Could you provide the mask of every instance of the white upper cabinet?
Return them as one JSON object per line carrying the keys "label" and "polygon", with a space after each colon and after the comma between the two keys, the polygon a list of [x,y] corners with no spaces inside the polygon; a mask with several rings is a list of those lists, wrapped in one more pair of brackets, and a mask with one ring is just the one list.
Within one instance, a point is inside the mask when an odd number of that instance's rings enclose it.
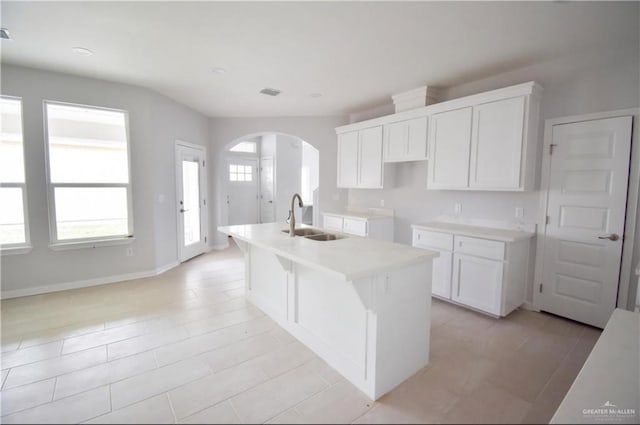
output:
{"label": "white upper cabinet", "polygon": [[434,114],[431,118],[431,124],[429,154],[430,159],[428,167],[428,189],[458,189],[468,187],[469,167],[469,154],[471,137],[472,107]]}
{"label": "white upper cabinet", "polygon": [[473,126],[471,142],[471,153],[469,187],[481,189],[520,189],[521,160],[524,136],[524,122],[525,96],[520,96],[513,98],[482,104],[473,108]]}
{"label": "white upper cabinet", "polygon": [[392,123],[384,124],[384,162],[392,162],[418,161],[427,159],[427,131],[428,119],[426,116]]}
{"label": "white upper cabinet", "polygon": [[[541,87],[532,81],[526,83],[433,104],[337,128],[339,145],[349,144],[351,149],[339,149],[339,166],[338,187],[383,188],[384,166],[376,161],[387,163],[427,160],[427,190],[457,190],[520,191],[533,190],[536,178],[537,136]],[[358,139],[358,156],[354,158],[355,134]],[[357,169],[357,176],[345,171],[350,167]],[[363,139],[368,142],[363,151]],[[378,142],[382,148],[378,151]]]}
{"label": "white upper cabinet", "polygon": [[358,187],[365,188],[382,188],[383,184],[383,164],[382,159],[383,137],[383,129],[381,125],[376,127],[368,128],[360,131],[359,167],[359,176]]}
{"label": "white upper cabinet", "polygon": [[352,131],[351,132],[343,133],[338,135],[338,187],[355,187],[358,182],[359,131]]}
{"label": "white upper cabinet", "polygon": [[375,126],[370,128],[338,134],[338,175],[337,186],[341,188],[383,188],[383,126]]}

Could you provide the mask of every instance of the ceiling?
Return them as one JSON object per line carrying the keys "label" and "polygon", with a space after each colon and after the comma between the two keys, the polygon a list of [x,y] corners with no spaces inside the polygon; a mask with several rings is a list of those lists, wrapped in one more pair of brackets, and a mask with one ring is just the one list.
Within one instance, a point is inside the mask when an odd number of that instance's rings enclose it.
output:
{"label": "ceiling", "polygon": [[[127,83],[148,87],[211,116],[287,116],[343,114],[388,102],[390,95],[426,84],[446,88],[517,68],[567,55],[632,45],[639,42],[639,3],[578,2],[349,2],[158,2],[17,2],[1,1],[0,23],[11,31],[13,41],[2,41],[1,63],[22,65]],[[283,93],[275,98],[257,93],[265,87],[280,89]],[[75,45],[93,50],[94,56],[80,56],[71,50]],[[216,66],[227,70],[223,76],[210,71]],[[322,97],[310,97],[314,93],[321,93]]]}

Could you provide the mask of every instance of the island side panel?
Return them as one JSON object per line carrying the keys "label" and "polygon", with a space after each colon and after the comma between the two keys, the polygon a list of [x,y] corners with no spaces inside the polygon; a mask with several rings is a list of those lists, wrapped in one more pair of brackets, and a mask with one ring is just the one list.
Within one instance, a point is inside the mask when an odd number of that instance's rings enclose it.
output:
{"label": "island side panel", "polygon": [[370,366],[375,368],[375,399],[379,398],[427,365],[429,360],[432,260],[398,270],[379,277],[375,283],[374,289],[373,310],[376,316],[375,339],[375,351],[371,351],[375,356],[375,363]]}
{"label": "island side panel", "polygon": [[246,267],[245,284],[245,291],[247,299],[277,322],[281,324],[286,322],[287,316],[287,288],[288,272],[284,269],[277,256],[268,250],[250,244],[245,254]]}

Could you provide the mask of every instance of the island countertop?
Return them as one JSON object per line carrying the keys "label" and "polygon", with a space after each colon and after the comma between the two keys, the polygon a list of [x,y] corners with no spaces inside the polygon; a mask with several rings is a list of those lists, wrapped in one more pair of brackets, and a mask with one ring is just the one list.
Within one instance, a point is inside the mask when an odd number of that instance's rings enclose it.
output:
{"label": "island countertop", "polygon": [[[292,237],[281,231],[289,228],[286,223],[266,223],[264,224],[238,225],[218,227],[218,231],[231,236],[239,240],[271,251],[278,256],[315,269],[324,271],[345,280],[350,281],[378,274],[410,265],[430,260],[439,256],[439,252],[415,248],[407,245],[330,232],[326,233],[338,234],[344,238],[331,241],[316,241],[301,237]],[[301,225],[296,228],[308,227],[312,226]]]}

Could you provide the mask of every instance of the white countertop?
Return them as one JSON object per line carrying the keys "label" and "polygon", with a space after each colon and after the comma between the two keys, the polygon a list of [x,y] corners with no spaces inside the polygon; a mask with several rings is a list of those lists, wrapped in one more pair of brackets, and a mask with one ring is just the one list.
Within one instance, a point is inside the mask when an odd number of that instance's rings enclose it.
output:
{"label": "white countertop", "polygon": [[393,219],[393,216],[387,215],[378,214],[371,212],[355,212],[351,211],[339,212],[326,211],[321,214],[352,218],[372,220],[377,219]]}
{"label": "white countertop", "polygon": [[425,223],[413,224],[412,227],[416,229],[457,234],[458,235],[475,237],[496,240],[506,242],[513,242],[534,237],[535,233],[517,230],[505,229],[477,226],[455,223],[434,221]]}
{"label": "white countertop", "polygon": [[[618,309],[616,309],[610,319],[588,358],[552,419],[550,423],[639,423],[640,415],[640,314]],[[635,409],[635,414],[630,413],[630,409]]]}
{"label": "white countertop", "polygon": [[[283,233],[282,229],[288,229],[288,225],[284,223],[266,223],[264,224],[242,225],[219,227],[218,231],[250,244],[267,249],[282,257],[315,269],[325,271],[348,281],[370,276],[411,265],[430,260],[439,256],[439,252],[415,248],[407,245],[347,235],[342,239],[331,241],[316,241],[300,237],[291,238],[287,233]],[[312,227],[303,225],[296,227]]]}

